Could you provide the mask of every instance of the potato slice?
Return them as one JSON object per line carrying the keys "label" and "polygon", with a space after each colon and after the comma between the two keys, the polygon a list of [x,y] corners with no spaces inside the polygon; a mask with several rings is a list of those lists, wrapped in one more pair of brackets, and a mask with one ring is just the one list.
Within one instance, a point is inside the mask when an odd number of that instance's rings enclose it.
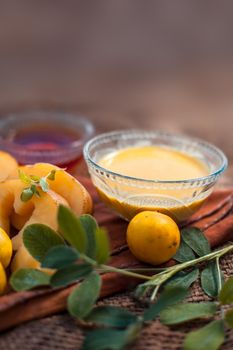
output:
{"label": "potato slice", "polygon": [[69,206],[66,200],[62,197],[56,193],[50,190],[46,193],[42,192],[40,197],[33,196],[30,201],[34,208],[30,217],[26,222],[17,235],[12,238],[13,249],[18,250],[23,243],[22,239],[22,235],[24,230],[28,225],[36,223],[41,223],[47,225],[56,231],[58,228],[57,217],[57,213],[59,205],[61,204]]}
{"label": "potato slice", "polygon": [[23,244],[16,253],[12,261],[11,266],[11,271],[12,273],[19,269],[24,268],[31,268],[38,269],[46,273],[51,274],[55,271],[54,269],[42,268],[40,263],[31,256]]}
{"label": "potato slice", "polygon": [[32,201],[24,202],[21,201],[20,196],[25,186],[19,179],[17,180],[7,180],[4,182],[0,183],[0,226],[10,235],[10,217],[13,211],[20,215],[24,215],[30,216],[34,207]]}
{"label": "potato slice", "polygon": [[0,183],[0,227],[4,229],[4,230],[9,236],[10,232],[10,216],[12,211],[14,199],[14,197],[13,193],[11,189],[7,184],[7,182],[2,182],[4,183]]}
{"label": "potato slice", "polygon": [[10,180],[6,181],[6,184],[11,192],[13,193],[14,199],[13,208],[15,212],[19,215],[24,216],[30,216],[31,212],[32,214],[33,206],[33,202],[30,200],[26,202],[23,202],[20,197],[23,190],[27,187],[20,179],[15,179],[17,180]]}
{"label": "potato slice", "polygon": [[0,225],[9,235],[11,222],[15,228],[20,232],[12,239],[13,247],[16,253],[11,265],[12,271],[25,267],[36,268],[40,268],[40,263],[35,260],[26,249],[23,243],[22,236],[25,227],[34,223],[41,223],[47,225],[56,231],[58,230],[57,215],[58,208],[60,204],[68,206],[78,215],[85,213],[90,213],[92,209],[92,201],[90,196],[86,189],[73,177],[64,170],[50,164],[42,163],[21,167],[22,171],[29,175],[36,175],[40,177],[45,176],[54,169],[57,170],[54,181],[49,180],[50,191],[46,192],[40,191],[41,195],[40,197],[33,196],[29,201],[23,202],[20,197],[23,190],[27,187],[18,177],[18,169],[17,162],[10,156],[0,151],[0,167],[2,162],[8,162],[7,167],[2,163],[3,172],[0,177]]}
{"label": "potato slice", "polygon": [[12,261],[11,266],[11,271],[14,272],[19,269],[24,268],[29,268],[40,269],[40,263],[31,256],[23,244],[16,253]]}
{"label": "potato slice", "polygon": [[8,153],[1,151],[0,152],[0,170],[1,168],[0,177],[0,182],[2,182],[9,178],[13,178],[17,177],[18,173],[18,164],[15,158],[14,158]]}
{"label": "potato slice", "polygon": [[30,217],[30,215],[25,215],[25,216],[17,214],[14,210],[11,214],[10,218],[10,222],[13,227],[17,230],[20,231],[24,226],[29,219]]}
{"label": "potato slice", "polygon": [[92,201],[90,195],[81,183],[72,176],[65,171],[60,168],[50,164],[46,163],[37,163],[33,165],[27,165],[20,168],[22,171],[28,175],[36,175],[40,177],[46,176],[48,174],[54,169],[57,170],[54,181],[48,181],[51,189],[52,190],[60,195],[67,200],[72,210],[78,215],[86,213],[90,213],[92,210]]}
{"label": "potato slice", "polygon": [[16,236],[12,238],[13,249],[17,250],[11,265],[12,273],[18,269],[23,268],[40,268],[40,263],[33,258],[30,254],[25,247],[23,243],[22,237],[24,230],[28,225],[36,223],[42,223],[48,226],[57,231],[58,227],[57,220],[57,213],[59,205],[62,204],[68,206],[68,204],[66,200],[51,190],[46,193],[42,193],[40,198],[33,196],[31,200],[34,206],[34,209],[31,216],[28,221],[26,221],[24,225]]}

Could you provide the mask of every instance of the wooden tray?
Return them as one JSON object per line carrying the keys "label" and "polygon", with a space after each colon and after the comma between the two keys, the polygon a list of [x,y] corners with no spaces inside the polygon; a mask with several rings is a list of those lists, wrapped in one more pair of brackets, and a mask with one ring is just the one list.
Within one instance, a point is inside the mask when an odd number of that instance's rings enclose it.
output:
{"label": "wooden tray", "polygon": [[[27,321],[44,317],[62,311],[66,308],[66,299],[75,284],[65,288],[37,290],[17,293],[13,292],[4,296],[0,297],[0,332]],[[187,225],[192,225],[203,229],[212,247],[220,245],[232,239],[233,237],[233,189],[218,190],[214,192],[202,209],[191,218]],[[90,192],[94,201],[94,214],[100,226],[103,226],[107,228],[110,236],[112,253],[110,265],[122,268],[137,267],[142,266],[132,255],[128,250],[125,239],[125,235],[127,223],[119,218],[108,209],[99,199],[89,179],[83,178],[80,180]],[[107,273],[103,275],[103,284],[101,293],[101,297],[106,297],[118,292],[121,292],[137,284],[139,280],[124,277],[114,273]]]}

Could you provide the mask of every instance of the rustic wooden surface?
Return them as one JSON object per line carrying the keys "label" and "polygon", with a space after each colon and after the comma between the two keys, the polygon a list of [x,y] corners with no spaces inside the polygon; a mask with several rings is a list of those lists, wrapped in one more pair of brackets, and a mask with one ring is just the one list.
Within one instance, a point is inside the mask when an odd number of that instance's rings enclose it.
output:
{"label": "rustic wooden surface", "polygon": [[[50,316],[65,310],[67,302],[67,298],[75,285],[72,285],[64,288],[37,290],[25,292],[13,293],[0,297],[0,333],[15,326],[19,326],[25,322]],[[233,202],[233,189],[226,189],[215,191],[204,205],[185,225],[194,225],[202,229],[213,248],[223,244],[233,239],[233,216],[232,212]],[[125,234],[127,226],[126,222],[119,218],[99,200],[98,196],[90,180],[86,179],[80,179],[84,183],[91,194],[94,201],[94,214],[99,224],[107,229],[110,237],[111,253],[110,265],[119,268],[126,268],[145,267],[145,265],[137,260],[130,252],[126,244]],[[130,291],[140,280],[130,278],[114,273],[107,273],[102,275],[102,279],[101,298],[108,297],[120,292]],[[171,260],[164,266],[171,266],[175,262]]]}

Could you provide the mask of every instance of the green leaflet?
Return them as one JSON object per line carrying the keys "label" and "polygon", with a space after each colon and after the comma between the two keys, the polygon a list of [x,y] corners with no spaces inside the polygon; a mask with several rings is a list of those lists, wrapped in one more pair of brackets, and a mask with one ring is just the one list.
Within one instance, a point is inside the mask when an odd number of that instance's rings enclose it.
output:
{"label": "green leaflet", "polygon": [[194,260],[195,259],[195,255],[192,249],[181,239],[180,247],[179,248],[177,252],[173,258],[175,260],[179,262],[185,262],[190,260]]}
{"label": "green leaflet", "polygon": [[98,227],[98,225],[96,221],[92,216],[88,214],[83,214],[85,215],[81,215],[79,219],[85,231],[87,239],[85,254],[91,258],[94,259],[96,258],[96,231]]}
{"label": "green leaflet", "polygon": [[181,301],[187,296],[188,292],[188,290],[181,287],[178,287],[174,288],[165,288],[161,295],[159,297],[156,303],[152,304],[149,308],[145,310],[143,318],[144,318],[144,321],[150,321],[154,319],[159,315],[162,310],[171,305],[173,305]]}
{"label": "green leaflet", "polygon": [[21,201],[26,202],[28,201],[33,197],[34,193],[31,188],[25,188],[22,192],[20,197]]}
{"label": "green leaflet", "polygon": [[53,230],[48,226],[41,224],[33,224],[26,227],[23,233],[23,242],[26,248],[29,252],[37,261],[42,262],[49,250],[53,247],[60,245],[64,245],[63,239]]}
{"label": "green leaflet", "polygon": [[79,319],[85,318],[90,312],[98,298],[100,293],[101,283],[101,277],[97,273],[93,271],[83,282],[72,291],[68,298],[68,309],[71,315]]}
{"label": "green leaflet", "polygon": [[224,341],[225,336],[224,329],[224,325],[222,320],[218,320],[210,323],[204,327],[198,330],[190,332],[186,337],[184,343],[184,350],[218,350]]}
{"label": "green leaflet", "polygon": [[[206,267],[205,267],[201,273],[201,286],[203,290],[208,296],[212,297],[216,297],[218,296],[220,281],[219,283],[218,268],[217,263],[218,265],[218,263],[215,259],[214,261],[208,262]],[[221,273],[221,277],[222,281],[221,284],[223,281],[223,276]]]}
{"label": "green leaflet", "polygon": [[196,281],[199,276],[199,269],[195,267],[190,271],[182,271],[178,273],[166,282],[166,287],[174,287],[172,288],[178,287],[182,287],[186,289],[187,289]]}
{"label": "green leaflet", "polygon": [[228,326],[228,327],[233,328],[233,309],[228,310],[225,314],[225,315],[224,319]]}
{"label": "green leaflet", "polygon": [[99,329],[89,332],[84,340],[81,350],[119,350],[123,349],[128,345],[135,341],[136,337],[137,338],[142,327],[142,323],[139,321],[136,323],[131,325],[125,330],[103,329]]}
{"label": "green leaflet", "polygon": [[175,305],[167,308],[161,312],[160,317],[160,321],[163,323],[167,325],[173,325],[178,324],[192,320],[200,318],[208,318],[212,316],[216,313],[217,309],[217,307],[215,303],[211,302],[203,302],[199,303],[184,303]]}
{"label": "green leaflet", "polygon": [[96,261],[100,264],[104,264],[108,261],[110,253],[110,244],[107,232],[105,229],[101,228],[97,228],[96,233],[95,231],[96,245]]}
{"label": "green leaflet", "polygon": [[233,277],[230,277],[224,284],[220,292],[219,296],[219,300],[223,305],[227,304],[231,304],[233,301]]}
{"label": "green leaflet", "polygon": [[181,231],[183,241],[199,256],[203,256],[211,252],[210,246],[208,241],[201,230],[197,228],[193,227],[189,227],[191,228],[186,228]]}
{"label": "green leaflet", "polygon": [[19,178],[24,184],[29,185],[31,184],[31,180],[30,176],[29,176],[23,172],[23,171],[19,169],[18,172]]}
{"label": "green leaflet", "polygon": [[92,272],[93,268],[91,264],[86,263],[82,263],[84,264],[75,264],[64,267],[56,271],[52,276],[50,282],[53,287],[56,287],[65,286],[77,281],[83,278]]}
{"label": "green leaflet", "polygon": [[46,180],[46,177],[42,177],[39,181],[39,183],[41,187],[44,192],[48,192],[49,188],[49,186]]}
{"label": "green leaflet", "polygon": [[86,248],[87,244],[87,240],[85,231],[78,217],[68,208],[62,205],[60,205],[58,211],[58,217],[59,231],[67,242],[74,247],[81,253],[85,253]]}
{"label": "green leaflet", "polygon": [[137,321],[137,316],[131,312],[127,310],[122,308],[109,305],[105,305],[107,306],[102,306],[94,308],[84,321],[91,322],[92,322],[99,325],[103,325],[107,327],[109,327],[124,328]]}
{"label": "green leaflet", "polygon": [[41,266],[47,268],[59,269],[65,267],[74,263],[79,259],[79,255],[78,251],[74,248],[69,246],[63,245],[54,247],[50,249],[44,258]]}
{"label": "green leaflet", "polygon": [[56,171],[58,170],[54,169],[53,169],[46,177],[48,180],[53,181],[55,180]]}
{"label": "green leaflet", "polygon": [[125,331],[121,330],[111,329],[98,329],[91,332],[89,332],[84,340],[81,350],[120,350],[124,348],[126,344],[124,337],[125,335]]}
{"label": "green leaflet", "polygon": [[10,279],[10,283],[12,287],[15,291],[24,291],[32,289],[39,286],[45,286],[49,285],[50,280],[50,276],[44,272],[34,269],[24,268],[26,269],[22,269],[18,270],[12,274]]}

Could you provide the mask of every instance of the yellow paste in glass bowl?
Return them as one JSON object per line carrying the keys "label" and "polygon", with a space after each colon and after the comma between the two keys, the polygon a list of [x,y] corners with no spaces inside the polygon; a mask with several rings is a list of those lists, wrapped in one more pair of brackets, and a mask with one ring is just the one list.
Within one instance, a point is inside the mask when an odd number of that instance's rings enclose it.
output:
{"label": "yellow paste in glass bowl", "polygon": [[[100,159],[98,163],[101,167],[118,174],[145,180],[162,181],[174,181],[196,179],[207,176],[209,173],[208,166],[198,159],[180,151],[170,148],[150,145],[152,146],[148,146],[130,147],[111,152]],[[170,188],[166,190],[166,184],[162,187],[155,190],[151,189],[139,188],[136,193],[122,201],[120,193],[130,192],[130,185],[123,184],[118,187],[119,198],[114,197],[107,193],[97,186],[100,197],[109,205],[124,217],[130,219],[137,213],[143,210],[154,210],[168,214],[174,219],[179,222],[183,221],[199,208],[203,202],[205,198],[186,202],[185,198],[190,196],[192,190],[186,188],[182,189]],[[159,203],[161,199],[167,201],[167,206],[155,206],[152,202]],[[151,206],[148,200],[151,195]],[[142,198],[147,198],[146,202]]]}

